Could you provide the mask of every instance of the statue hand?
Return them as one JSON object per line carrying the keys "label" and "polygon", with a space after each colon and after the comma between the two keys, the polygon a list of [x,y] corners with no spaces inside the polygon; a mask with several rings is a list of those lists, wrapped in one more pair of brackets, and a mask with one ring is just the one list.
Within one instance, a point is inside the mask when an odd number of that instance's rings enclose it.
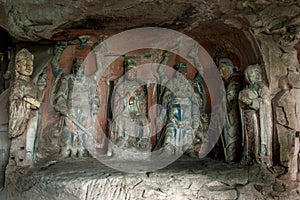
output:
{"label": "statue hand", "polygon": [[166,57],[164,58],[169,58],[169,56],[173,53],[169,51],[167,51],[168,52],[165,52],[164,56]]}
{"label": "statue hand", "polygon": [[66,109],[62,109],[60,112],[62,115],[67,116],[68,116],[68,111]]}
{"label": "statue hand", "polygon": [[59,102],[57,102],[57,103],[54,107],[55,110],[63,115],[67,116],[68,114],[68,109],[66,104],[64,103],[66,102],[61,101]]}
{"label": "statue hand", "polygon": [[66,47],[68,43],[65,41],[59,41],[57,44],[57,46],[64,48]]}
{"label": "statue hand", "polygon": [[57,43],[55,47],[54,52],[55,55],[61,53],[67,46],[67,42],[65,41],[61,41],[57,42]]}
{"label": "statue hand", "polygon": [[30,108],[34,110],[37,109],[39,108],[33,105],[30,105]]}
{"label": "statue hand", "polygon": [[194,120],[192,124],[192,128],[194,129],[198,129],[199,125],[200,125],[199,120]]}
{"label": "statue hand", "polygon": [[244,103],[248,105],[252,104],[252,100],[246,97],[241,97],[240,100]]}
{"label": "statue hand", "polygon": [[35,109],[39,108],[40,106],[40,102],[35,99],[31,97],[25,97],[22,99],[26,102],[30,104],[30,108]]}

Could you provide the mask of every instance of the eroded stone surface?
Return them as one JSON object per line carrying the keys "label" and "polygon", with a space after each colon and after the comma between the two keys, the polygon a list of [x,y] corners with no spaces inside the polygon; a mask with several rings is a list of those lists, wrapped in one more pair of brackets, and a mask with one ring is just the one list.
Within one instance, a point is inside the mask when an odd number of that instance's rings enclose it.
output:
{"label": "eroded stone surface", "polygon": [[[100,2],[92,0],[86,1],[58,1],[54,3],[44,0],[37,1],[4,1],[0,3],[0,26],[9,32],[16,40],[37,41],[43,39],[61,40],[69,38],[68,31],[72,29],[115,30],[120,31],[136,27],[157,26],[170,28],[192,34],[199,41],[205,44],[210,54],[215,56],[220,46],[221,51],[230,52],[237,55],[233,62],[240,64],[242,70],[249,64],[260,62],[263,68],[264,80],[271,93],[271,98],[276,97],[279,91],[278,84],[279,78],[286,75],[289,80],[290,98],[287,91],[285,98],[299,99],[297,95],[291,95],[300,89],[299,76],[299,58],[300,18],[299,14],[300,4],[296,1],[237,1],[203,1],[161,0],[129,1],[105,0]],[[30,198],[35,195],[45,199],[91,199],[101,197],[108,199],[184,199],[188,198],[193,199],[295,199],[299,198],[299,182],[292,182],[287,183],[272,176],[271,172],[282,175],[288,169],[283,162],[278,160],[281,155],[289,154],[283,157],[299,157],[299,151],[293,143],[274,138],[274,147],[280,150],[273,156],[278,161],[273,164],[280,164],[287,168],[274,167],[268,171],[256,166],[248,169],[234,165],[221,164],[214,161],[206,161],[196,164],[178,162],[170,168],[151,173],[148,178],[145,174],[129,175],[113,171],[93,161],[88,170],[83,161],[61,162],[44,170],[33,171],[26,175],[26,169],[18,169],[17,181],[14,185],[17,190],[10,190],[12,187],[6,189],[1,195],[1,199],[11,196]],[[295,116],[300,116],[298,107],[295,109],[294,102],[286,101],[283,107],[274,109],[278,124],[276,128],[285,139],[285,133],[293,132],[293,136],[299,129],[292,125],[296,123]],[[229,34],[229,32],[239,31],[244,34]],[[292,168],[297,170],[300,164],[296,163]],[[75,165],[76,170],[69,169]],[[283,175],[280,179],[287,179]]]}
{"label": "eroded stone surface", "polygon": [[34,198],[45,199],[261,199],[270,198],[285,199],[289,198],[294,199],[300,198],[297,192],[300,188],[294,184],[288,184],[283,181],[279,182],[270,171],[259,166],[247,167],[236,164],[229,165],[221,162],[209,159],[197,160],[185,157],[182,158],[164,169],[154,172],[135,174],[119,172],[109,168],[94,159],[78,160],[66,160],[49,166],[45,169],[37,168],[25,173],[17,172],[16,181],[17,193],[13,191],[11,181],[0,195],[1,199],[9,199],[14,196],[17,199],[30,199]]}
{"label": "eroded stone surface", "polygon": [[[164,0],[122,1],[110,1],[106,0],[100,2],[95,0],[70,2],[66,1],[51,1],[39,0],[37,1],[3,1],[0,5],[2,15],[0,25],[6,29],[10,34],[19,39],[26,40],[50,39],[54,34],[70,28],[85,29],[116,29],[120,30],[137,27],[150,26],[162,26],[179,30],[191,30],[196,27],[201,23],[221,18],[222,21],[235,27],[240,28],[247,26],[247,22],[258,31],[266,34],[275,33],[295,33],[299,28],[299,15],[299,2],[295,1],[240,1],[236,0],[232,1],[200,1],[196,0],[188,1],[177,0],[173,1]],[[35,12],[30,11],[35,10]]]}

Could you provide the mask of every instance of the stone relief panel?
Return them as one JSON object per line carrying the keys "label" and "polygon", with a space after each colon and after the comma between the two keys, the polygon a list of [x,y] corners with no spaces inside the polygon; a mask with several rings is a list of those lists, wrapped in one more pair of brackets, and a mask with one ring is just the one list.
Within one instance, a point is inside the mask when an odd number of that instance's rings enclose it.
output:
{"label": "stone relief panel", "polygon": [[[36,147],[36,160],[45,162],[68,157],[79,157],[90,156],[85,147],[85,134],[94,135],[94,138],[100,137],[94,126],[98,118],[107,137],[123,148],[130,148],[136,151],[149,152],[157,147],[171,147],[166,149],[171,154],[181,151],[191,156],[196,156],[203,151],[209,138],[206,132],[210,121],[208,95],[200,73],[187,75],[188,71],[187,63],[178,59],[170,59],[166,52],[151,52],[153,60],[173,66],[176,71],[188,80],[186,84],[192,85],[193,92],[184,90],[182,83],[175,82],[171,84],[183,96],[176,96],[164,88],[158,88],[155,84],[139,87],[133,91],[129,90],[137,86],[133,84],[136,74],[137,63],[141,63],[141,59],[136,60],[127,55],[119,55],[120,59],[114,64],[115,77],[106,77],[99,80],[94,75],[96,70],[84,76],[85,72],[89,70],[83,62],[86,52],[98,41],[89,37],[82,37],[81,40],[61,42],[54,48],[54,55],[52,61],[53,78],[49,97],[53,116],[42,120],[49,122],[43,127],[42,134],[38,133],[38,140],[35,147],[31,145],[34,153]],[[226,96],[227,114],[225,122],[224,132],[221,137],[222,147],[226,162],[239,161],[241,156],[244,163],[262,162],[268,166],[272,165],[272,148],[272,110],[270,104],[271,99],[267,85],[262,79],[263,70],[258,67],[248,67],[245,71],[245,81],[241,79],[241,71],[236,71],[232,61],[227,58],[220,58],[218,65],[226,90]],[[295,160],[297,156],[297,128],[285,135],[292,135],[290,140],[279,135],[289,131],[283,130],[288,123],[295,124],[295,119],[289,120],[282,117],[286,111],[282,112],[288,104],[281,103],[273,107],[277,117],[274,122],[279,145],[281,149],[280,162],[289,171],[296,170],[298,164],[290,160]],[[37,111],[43,98],[43,92],[35,92],[40,95],[31,95],[29,99],[25,94],[34,94],[30,91],[44,91],[46,74],[42,73],[37,81],[29,80],[25,75],[19,76],[18,81],[26,81],[27,86],[15,93],[16,97],[22,98],[29,106],[15,106],[15,109],[28,107],[31,113]],[[150,123],[149,106],[159,102],[167,111],[164,115],[166,123],[159,134],[153,140],[153,127]],[[18,127],[24,120],[29,122],[32,132],[38,132],[35,123],[29,121],[37,121],[38,117],[31,119],[26,111],[19,111],[24,114],[24,118],[11,119],[10,126]],[[24,144],[26,128],[21,126],[16,129],[11,127],[10,137],[20,140],[19,144]],[[297,70],[291,69],[288,77],[290,87],[294,89],[299,88]],[[122,120],[119,120],[120,111],[135,121],[139,126],[129,130],[127,124],[122,124]],[[106,156],[114,156],[113,150],[106,149],[105,142],[100,145],[95,142],[95,148],[101,149]],[[21,163],[25,163],[19,155],[25,147],[19,145],[20,149],[12,157]],[[283,149],[291,145],[295,147],[288,156],[283,153]],[[134,52],[136,57],[145,57],[146,62],[149,56],[140,52]],[[158,78],[165,82],[169,81],[169,75]],[[101,61],[94,57],[96,69]],[[33,141],[35,136],[31,136],[25,141]],[[71,57],[65,58],[70,52],[74,52]],[[78,93],[72,93],[74,86]],[[289,90],[283,89],[286,96]],[[293,172],[294,175],[288,175],[294,178],[297,173]],[[12,87],[17,87],[17,83],[13,83]],[[187,116],[187,120],[183,120],[183,115]],[[68,58],[68,66],[64,63]],[[120,77],[125,73],[124,80]],[[194,97],[188,94],[194,92]],[[293,90],[292,96],[297,92]],[[10,102],[14,102],[12,96]],[[81,107],[83,103],[87,107]],[[114,121],[108,121],[111,117]],[[19,92],[24,91],[24,95]],[[109,100],[110,92],[112,96]]]}

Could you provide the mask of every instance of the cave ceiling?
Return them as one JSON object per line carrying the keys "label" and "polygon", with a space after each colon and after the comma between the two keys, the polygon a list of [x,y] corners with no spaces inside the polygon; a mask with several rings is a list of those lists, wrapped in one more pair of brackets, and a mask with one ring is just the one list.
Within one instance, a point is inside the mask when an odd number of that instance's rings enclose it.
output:
{"label": "cave ceiling", "polygon": [[125,30],[138,27],[153,26],[165,27],[184,32],[192,32],[200,29],[203,33],[210,34],[210,29],[215,32],[232,31],[224,26],[243,30],[255,27],[255,31],[265,34],[283,34],[292,35],[291,37],[299,36],[300,18],[300,5],[299,1],[244,1],[192,0],[188,1],[176,0],[139,0],[135,1],[125,0],[104,0],[100,1],[96,0],[78,0],[66,1],[60,0],[56,1],[42,0],[19,0],[17,1],[3,1],[0,4],[0,26],[5,30],[13,37],[15,41],[32,41],[49,40],[65,31],[72,29],[116,30]]}

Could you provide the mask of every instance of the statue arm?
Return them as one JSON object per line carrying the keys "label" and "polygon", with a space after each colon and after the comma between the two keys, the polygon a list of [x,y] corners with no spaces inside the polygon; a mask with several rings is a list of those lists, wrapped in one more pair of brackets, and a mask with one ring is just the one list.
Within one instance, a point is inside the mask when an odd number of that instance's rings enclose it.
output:
{"label": "statue arm", "polygon": [[[119,114],[123,112],[124,108],[124,98],[126,98],[126,94],[124,94],[122,88],[116,88],[114,95],[112,107],[113,115],[114,118]],[[120,87],[122,87],[121,85]]]}
{"label": "statue arm", "polygon": [[164,57],[160,64],[162,64],[158,67],[158,69],[159,79],[163,81],[166,80],[168,80],[168,78],[164,70],[164,67],[160,66],[162,65],[166,65],[169,59],[169,57],[171,54],[170,52],[166,52],[164,55]]}
{"label": "statue arm", "polygon": [[259,91],[259,96],[261,100],[261,101],[266,102],[264,101],[269,101],[270,93],[268,87],[262,83],[261,83],[260,87],[261,89]]}
{"label": "statue arm", "polygon": [[200,113],[199,106],[197,102],[197,100],[193,95],[191,100],[192,104],[192,121],[193,119],[192,127],[195,129],[199,127],[200,123]]}
{"label": "statue arm", "polygon": [[56,95],[55,96],[56,104],[54,105],[54,109],[59,112],[63,114],[67,114],[68,110],[67,102],[68,100],[69,89],[68,85],[69,79],[68,77],[64,77],[62,80],[61,84]]}
{"label": "statue arm", "polygon": [[173,95],[172,97],[172,92],[168,89],[167,88],[164,94],[162,100],[163,98],[162,103],[162,108],[160,112],[158,117],[161,122],[165,120],[167,114],[169,109],[170,103],[172,101]]}
{"label": "statue arm", "polygon": [[60,69],[59,61],[63,51],[67,46],[67,42],[58,42],[54,49],[54,55],[52,60],[51,61],[52,71],[54,75],[55,79],[56,78],[62,73],[61,67]]}
{"label": "statue arm", "polygon": [[44,97],[44,93],[43,91],[46,87],[47,83],[46,85],[46,80],[47,76],[46,72],[43,72],[39,77],[37,83],[37,101],[42,102]]}
{"label": "statue arm", "polygon": [[258,110],[259,109],[260,99],[258,98],[249,98],[249,91],[245,90],[242,90],[239,95],[239,101],[243,104],[255,110]]}
{"label": "statue arm", "polygon": [[250,103],[249,107],[255,110],[258,110],[260,106],[260,101],[261,101],[258,97],[257,99],[253,99],[251,105]]}
{"label": "statue arm", "polygon": [[100,88],[97,84],[95,91],[91,91],[91,95],[90,93],[91,97],[90,104],[91,110],[91,114],[94,115],[98,112],[100,105],[101,101],[100,96]]}
{"label": "statue arm", "polygon": [[23,100],[23,99],[24,95],[23,97],[24,91],[22,85],[18,83],[20,82],[16,81],[15,81],[11,89],[9,97],[9,101],[11,102],[15,100]]}

